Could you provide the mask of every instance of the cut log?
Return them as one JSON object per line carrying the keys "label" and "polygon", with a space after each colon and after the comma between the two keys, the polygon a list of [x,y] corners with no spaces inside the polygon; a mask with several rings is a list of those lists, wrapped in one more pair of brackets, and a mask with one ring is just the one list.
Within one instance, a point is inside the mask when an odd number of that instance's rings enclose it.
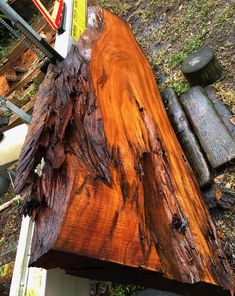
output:
{"label": "cut log", "polygon": [[219,79],[221,75],[222,69],[217,59],[211,49],[207,48],[201,48],[195,52],[194,52],[187,57],[181,66],[181,70],[184,75],[190,84],[193,86],[199,85],[204,86],[210,85]]}
{"label": "cut log", "polygon": [[218,168],[234,160],[235,156],[235,143],[232,137],[210,101],[207,97],[205,92],[202,87],[198,86],[193,88],[188,92],[180,96],[180,101],[184,109],[195,132],[202,147],[210,164],[214,168]]}
{"label": "cut log", "polygon": [[57,65],[50,65],[45,80],[39,90],[28,135],[20,158],[15,185],[24,200],[24,214],[30,214],[35,221],[30,261],[31,266],[40,266],[46,268],[61,267],[71,274],[92,278],[132,282],[174,291],[180,288],[211,293],[215,295],[226,294],[233,286],[231,270],[221,249],[213,223],[203,200],[192,170],[185,161],[182,150],[170,124],[150,67],[143,53],[137,44],[128,24],[107,11],[94,7],[89,9],[88,27],[76,46],[71,51],[66,60]]}
{"label": "cut log", "polygon": [[210,86],[208,86],[205,88],[204,89],[208,97],[213,104],[214,107],[217,112],[227,128],[235,140],[235,125],[231,123],[230,118],[231,120],[232,115],[220,99],[216,92],[214,88]]}
{"label": "cut log", "polygon": [[199,143],[193,133],[185,113],[184,112],[182,106],[181,106],[173,89],[171,88],[166,88],[163,92],[163,100],[165,104],[167,112],[177,136],[180,143],[185,153],[187,159],[192,167],[200,186],[203,187],[210,184],[212,182],[213,176],[210,170]]}

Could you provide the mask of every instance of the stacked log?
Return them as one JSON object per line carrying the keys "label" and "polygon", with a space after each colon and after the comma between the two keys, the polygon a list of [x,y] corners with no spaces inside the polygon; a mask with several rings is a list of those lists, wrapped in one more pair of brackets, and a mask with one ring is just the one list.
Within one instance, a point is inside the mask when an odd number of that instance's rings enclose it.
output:
{"label": "stacked log", "polygon": [[201,147],[195,135],[194,134],[186,115],[173,89],[171,88],[166,88],[163,92],[163,98],[166,108],[168,114],[178,139],[191,166],[194,172],[201,188],[209,185],[213,181],[213,176],[203,152]]}

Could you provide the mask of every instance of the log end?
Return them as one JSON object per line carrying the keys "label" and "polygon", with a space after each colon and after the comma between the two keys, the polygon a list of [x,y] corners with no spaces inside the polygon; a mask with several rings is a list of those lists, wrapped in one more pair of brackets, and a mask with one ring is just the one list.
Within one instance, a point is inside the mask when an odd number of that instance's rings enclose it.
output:
{"label": "log end", "polygon": [[199,85],[205,86],[209,85],[213,83],[219,79],[221,75],[222,69],[219,63],[212,50],[208,48],[200,48],[200,49],[190,54],[184,61],[181,65],[181,70],[184,75],[188,81],[192,86]]}

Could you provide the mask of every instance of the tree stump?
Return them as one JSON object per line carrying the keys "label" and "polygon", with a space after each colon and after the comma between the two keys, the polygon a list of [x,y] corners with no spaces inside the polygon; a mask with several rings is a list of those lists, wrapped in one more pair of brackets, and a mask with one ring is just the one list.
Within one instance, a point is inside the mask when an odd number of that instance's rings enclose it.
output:
{"label": "tree stump", "polygon": [[181,70],[184,75],[188,81],[192,86],[200,85],[201,86],[205,86],[209,85],[213,83],[219,79],[221,75],[222,69],[217,59],[211,49],[207,48],[201,48],[195,52],[194,52],[187,57],[181,66]]}
{"label": "tree stump", "polygon": [[50,268],[61,267],[71,274],[92,278],[136,283],[174,291],[182,289],[218,295],[233,288],[232,275],[228,264],[221,249],[213,223],[203,200],[192,170],[185,161],[182,151],[167,116],[149,64],[131,32],[129,25],[112,14],[99,8],[93,7],[89,9],[87,30],[65,60],[58,65],[51,65],[44,81],[40,88],[28,134],[20,159],[16,179],[16,192],[21,194],[24,199],[24,214],[30,214],[35,223],[30,261],[32,266]]}

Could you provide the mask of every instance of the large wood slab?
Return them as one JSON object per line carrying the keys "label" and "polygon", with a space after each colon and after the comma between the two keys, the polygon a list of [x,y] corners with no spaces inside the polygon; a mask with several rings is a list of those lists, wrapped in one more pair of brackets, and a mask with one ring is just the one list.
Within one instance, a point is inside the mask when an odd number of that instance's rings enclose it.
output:
{"label": "large wood slab", "polygon": [[[131,32],[129,25],[107,11],[97,8],[89,8],[89,27],[64,62],[56,66],[51,66],[41,87],[36,101],[31,125],[17,171],[16,190],[24,199],[24,213],[31,215],[35,222],[30,265],[48,268],[60,267],[73,274],[110,280],[115,276],[116,281],[141,282],[145,285],[157,285],[164,289],[175,290],[181,287],[199,291],[200,286],[205,293],[206,287],[215,295],[226,294],[220,287],[228,290],[232,288],[232,278],[229,266],[221,249],[213,223],[204,203],[194,175],[185,158],[167,116],[149,64]],[[41,177],[34,173],[43,156],[45,163]]]}

